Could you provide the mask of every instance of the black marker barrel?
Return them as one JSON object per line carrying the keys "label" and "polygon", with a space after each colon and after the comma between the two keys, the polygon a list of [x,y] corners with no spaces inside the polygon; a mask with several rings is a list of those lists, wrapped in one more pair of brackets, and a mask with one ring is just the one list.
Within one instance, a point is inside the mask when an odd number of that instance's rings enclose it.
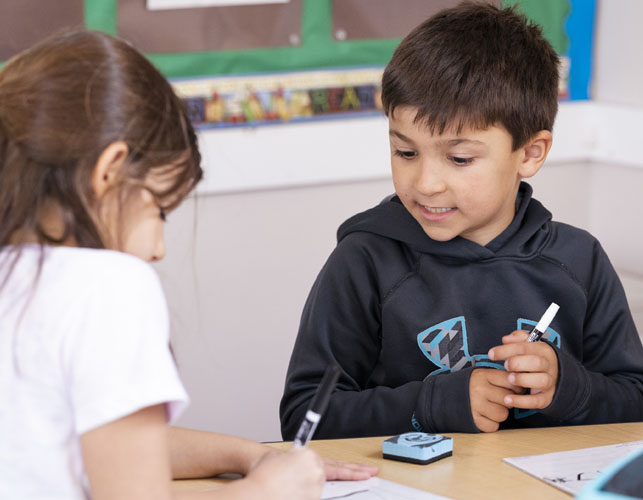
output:
{"label": "black marker barrel", "polygon": [[320,383],[314,395],[310,405],[294,439],[293,447],[297,448],[305,446],[309,442],[313,435],[321,417],[328,405],[330,397],[336,385],[340,372],[340,368],[334,364],[327,367]]}

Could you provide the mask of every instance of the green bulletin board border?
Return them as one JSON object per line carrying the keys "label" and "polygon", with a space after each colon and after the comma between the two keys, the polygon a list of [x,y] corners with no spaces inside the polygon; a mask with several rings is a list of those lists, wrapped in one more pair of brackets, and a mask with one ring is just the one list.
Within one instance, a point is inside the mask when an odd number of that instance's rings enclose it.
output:
{"label": "green bulletin board border", "polygon": [[85,0],[84,4],[85,16],[85,25],[88,29],[100,31],[116,36],[117,32],[117,0]]}
{"label": "green bulletin board border", "polygon": [[[366,40],[335,41],[332,37],[332,2],[328,0],[302,0],[302,17],[301,46],[295,47],[243,50],[194,52],[171,54],[151,54],[147,55],[168,78],[183,78],[311,69],[344,66],[362,66],[385,65],[390,59],[401,38]],[[564,31],[551,26],[562,26],[569,9],[569,1],[553,0],[503,0],[503,5],[519,4],[520,9],[531,19],[542,24],[546,35],[559,53],[566,53],[568,42]],[[85,0],[86,27],[117,35],[117,0]],[[552,15],[560,21],[551,23]]]}
{"label": "green bulletin board border", "polygon": [[[343,66],[361,66],[384,65],[389,61],[401,38],[335,42],[331,36],[331,1],[302,0],[302,16],[301,45],[297,47],[203,52],[194,52],[175,54],[145,54],[168,78],[190,78],[197,77],[313,69]],[[113,35],[117,35],[117,0],[85,0],[86,22],[89,29],[101,30]]]}
{"label": "green bulletin board border", "polygon": [[[263,49],[154,54],[145,54],[168,78],[178,79],[273,72],[360,66],[385,66],[402,38],[337,41],[332,38],[332,2],[328,0],[302,0],[301,46]],[[593,21],[594,0],[501,0],[504,6],[518,4],[518,8],[532,20],[542,25],[544,33],[560,55],[574,52],[570,85],[581,90],[571,92],[571,98],[588,99],[589,77],[591,66],[591,33]],[[84,0],[86,28],[117,35],[117,0]],[[567,23],[567,33],[563,27],[571,8],[572,19],[575,10],[583,15],[575,15],[583,19],[586,32],[578,36],[569,32],[571,23]],[[584,56],[582,75],[575,78],[574,62],[579,53]],[[581,38],[583,43],[575,44],[574,38]],[[583,7],[588,1],[592,7]],[[577,32],[579,23],[574,23]],[[0,61],[0,68],[5,64]]]}
{"label": "green bulletin board border", "polygon": [[567,53],[569,48],[569,38],[564,28],[564,22],[570,13],[571,7],[569,0],[503,0],[502,4],[507,7],[517,5],[518,10],[526,15],[529,20],[536,23],[541,26],[544,35],[551,44],[558,54],[563,55]]}

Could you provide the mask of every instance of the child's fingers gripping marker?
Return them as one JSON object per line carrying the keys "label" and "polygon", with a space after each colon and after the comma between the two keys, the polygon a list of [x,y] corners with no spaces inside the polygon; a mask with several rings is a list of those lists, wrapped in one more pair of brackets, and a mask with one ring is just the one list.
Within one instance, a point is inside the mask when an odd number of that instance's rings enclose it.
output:
{"label": "child's fingers gripping marker", "polygon": [[452,455],[453,451],[453,439],[441,435],[419,432],[411,432],[397,435],[383,441],[383,458],[425,465]]}

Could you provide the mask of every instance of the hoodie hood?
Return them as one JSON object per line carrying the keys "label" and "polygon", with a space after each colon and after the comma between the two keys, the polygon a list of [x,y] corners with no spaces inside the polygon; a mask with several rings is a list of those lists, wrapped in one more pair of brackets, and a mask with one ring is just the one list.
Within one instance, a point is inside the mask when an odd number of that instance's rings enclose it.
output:
{"label": "hoodie hood", "polygon": [[338,230],[338,243],[350,233],[367,232],[402,242],[417,251],[452,259],[461,259],[466,261],[492,259],[499,257],[527,257],[536,253],[546,243],[550,233],[547,223],[551,220],[551,213],[539,202],[532,198],[532,188],[528,183],[521,182],[518,193],[516,213],[512,222],[503,232],[485,246],[481,246],[460,236],[445,242],[433,240],[425,233],[421,226],[406,209],[398,197],[394,195],[387,198],[377,206],[350,218],[342,224]]}

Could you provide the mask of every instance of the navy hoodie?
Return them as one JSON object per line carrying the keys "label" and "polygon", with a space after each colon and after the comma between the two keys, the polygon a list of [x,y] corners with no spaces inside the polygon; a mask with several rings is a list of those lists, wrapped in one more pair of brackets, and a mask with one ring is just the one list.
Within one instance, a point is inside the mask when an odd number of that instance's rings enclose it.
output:
{"label": "navy hoodie", "polygon": [[428,432],[478,432],[471,415],[468,385],[474,367],[501,367],[485,355],[491,347],[501,345],[501,337],[516,329],[531,330],[552,301],[561,308],[544,337],[554,348],[558,358],[559,377],[554,398],[548,407],[539,411],[514,409],[500,428],[609,423],[643,420],[643,351],[621,283],[598,241],[585,231],[551,220],[551,213],[531,197],[531,187],[522,182],[513,223],[485,247],[459,237],[443,243],[430,239],[396,196],[345,221],[338,230],[338,244],[321,271],[306,302],[290,363],[280,410],[283,439],[293,438],[327,365],[337,363],[343,371],[314,437],[335,438],[398,434],[420,428]]}

